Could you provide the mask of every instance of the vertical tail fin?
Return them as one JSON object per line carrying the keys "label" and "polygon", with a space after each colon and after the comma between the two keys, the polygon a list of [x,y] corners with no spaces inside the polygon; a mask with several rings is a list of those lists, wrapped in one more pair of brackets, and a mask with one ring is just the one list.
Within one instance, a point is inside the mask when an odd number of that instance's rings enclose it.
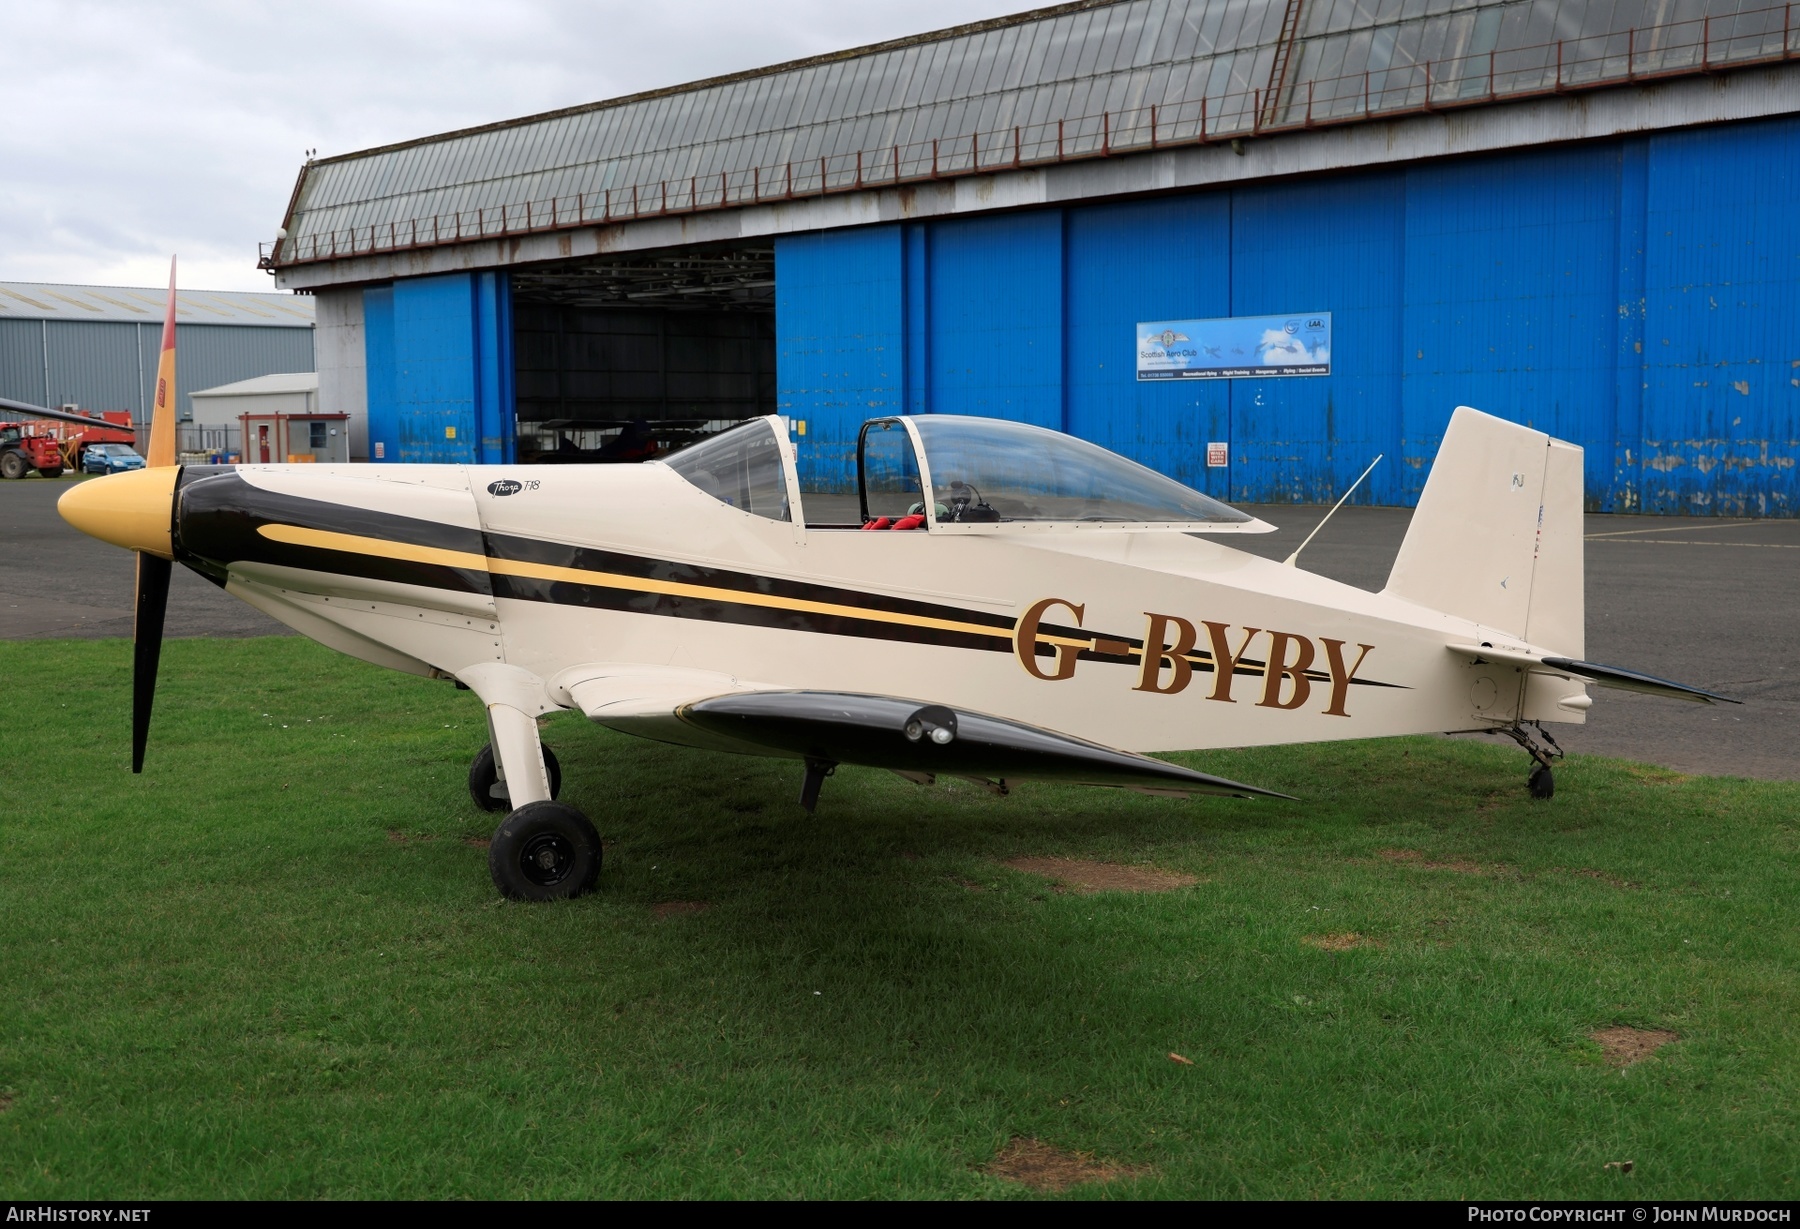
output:
{"label": "vertical tail fin", "polygon": [[1578,658],[1584,650],[1583,537],[1583,454],[1580,448],[1465,406],[1455,409],[1384,592],[1470,620],[1545,649]]}

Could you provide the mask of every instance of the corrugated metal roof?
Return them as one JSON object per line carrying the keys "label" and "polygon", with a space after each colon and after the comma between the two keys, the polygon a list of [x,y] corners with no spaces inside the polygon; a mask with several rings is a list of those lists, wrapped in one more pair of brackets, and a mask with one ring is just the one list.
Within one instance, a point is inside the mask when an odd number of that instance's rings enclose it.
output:
{"label": "corrugated metal roof", "polygon": [[[166,288],[87,286],[0,281],[0,319],[119,321],[161,324],[166,304]],[[314,305],[312,297],[273,293],[177,290],[177,318],[180,323],[246,325],[305,328],[314,325]]]}
{"label": "corrugated metal roof", "polygon": [[197,398],[244,396],[318,392],[320,378],[316,372],[296,372],[271,374],[205,389],[195,390],[188,395]]}
{"label": "corrugated metal roof", "polygon": [[1769,0],[1082,0],[1076,3],[692,84],[311,162],[303,170],[272,263],[283,264],[701,209],[1136,150],[1222,137],[1508,99],[1789,57],[1800,51],[1800,31],[1789,36],[1787,5]]}

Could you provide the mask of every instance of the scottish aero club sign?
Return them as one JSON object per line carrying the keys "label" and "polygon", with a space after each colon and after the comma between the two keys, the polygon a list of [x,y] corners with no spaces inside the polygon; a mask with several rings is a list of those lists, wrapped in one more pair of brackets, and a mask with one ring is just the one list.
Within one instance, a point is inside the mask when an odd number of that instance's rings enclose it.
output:
{"label": "scottish aero club sign", "polygon": [[1331,313],[1308,314],[1138,323],[1137,328],[1137,380],[1204,379],[1330,375]]}

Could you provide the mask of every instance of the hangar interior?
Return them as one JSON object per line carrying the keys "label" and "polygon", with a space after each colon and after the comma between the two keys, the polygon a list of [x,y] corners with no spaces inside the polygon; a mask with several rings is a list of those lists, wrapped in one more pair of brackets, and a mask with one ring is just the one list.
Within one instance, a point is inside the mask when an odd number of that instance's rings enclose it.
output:
{"label": "hangar interior", "polygon": [[[1449,0],[1379,7],[1348,0],[1076,0],[1050,9],[309,163],[264,266],[319,304],[322,399],[368,417],[369,460],[493,462],[632,459],[754,413],[787,417],[808,489],[841,492],[851,483],[857,426],[879,414],[975,413],[1060,427],[1233,502],[1310,502],[1334,499],[1377,453],[1386,457],[1356,500],[1412,505],[1454,406],[1466,403],[1549,431],[1586,449],[1588,505],[1595,510],[1800,515],[1800,357],[1782,324],[1800,311],[1800,235],[1790,218],[1800,174],[1800,38],[1786,7],[1757,0]],[[1140,380],[1139,327],[1285,315],[1330,315],[1329,371]]]}
{"label": "hangar interior", "polygon": [[775,277],[773,245],[764,245],[595,259],[521,271],[511,278],[517,457],[523,461],[626,457],[687,442],[744,418],[776,412]]}

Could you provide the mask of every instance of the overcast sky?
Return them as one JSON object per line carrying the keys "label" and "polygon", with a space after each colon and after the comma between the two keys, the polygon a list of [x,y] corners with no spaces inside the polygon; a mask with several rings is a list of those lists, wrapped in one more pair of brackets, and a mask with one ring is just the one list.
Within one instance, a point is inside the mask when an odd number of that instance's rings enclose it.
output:
{"label": "overcast sky", "polygon": [[0,280],[154,286],[166,282],[169,254],[178,252],[184,288],[273,290],[272,279],[256,269],[257,247],[278,229],[306,149],[327,155],[668,85],[1023,10],[1032,0],[507,0],[311,0],[295,3],[0,0],[0,50],[5,58],[4,119],[0,121]]}

